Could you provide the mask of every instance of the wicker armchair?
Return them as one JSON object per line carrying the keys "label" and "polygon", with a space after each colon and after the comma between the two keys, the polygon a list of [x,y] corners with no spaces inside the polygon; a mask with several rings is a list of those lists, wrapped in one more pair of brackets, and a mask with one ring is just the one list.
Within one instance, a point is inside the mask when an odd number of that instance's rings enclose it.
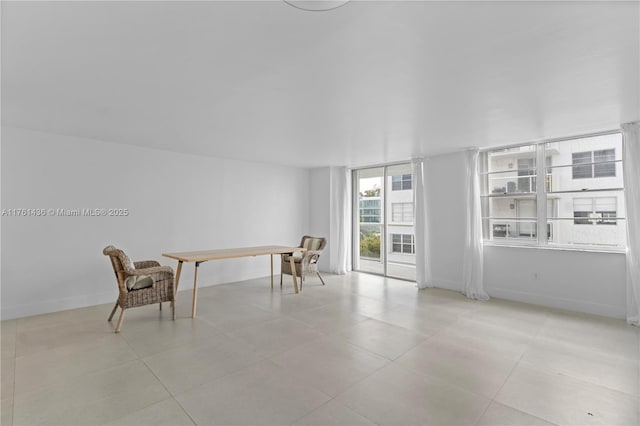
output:
{"label": "wicker armchair", "polygon": [[125,309],[151,304],[159,303],[162,311],[162,302],[171,302],[172,316],[175,321],[174,271],[170,266],[162,266],[157,262],[152,260],[136,262],[132,262],[128,256],[121,250],[109,245],[103,249],[103,254],[109,257],[115,273],[119,290],[119,297],[107,321],[111,321],[118,307],[122,309],[115,331],[117,333],[121,330]]}
{"label": "wicker armchair", "polygon": [[[323,285],[326,285],[319,272],[317,263],[321,253],[326,246],[327,242],[326,238],[314,237],[304,235],[299,246],[307,250],[300,255],[294,255],[294,262],[297,276],[301,277],[301,290],[306,274],[316,273]],[[281,269],[280,284],[282,287],[282,278],[283,274],[291,275],[290,254],[283,254],[281,257]]]}

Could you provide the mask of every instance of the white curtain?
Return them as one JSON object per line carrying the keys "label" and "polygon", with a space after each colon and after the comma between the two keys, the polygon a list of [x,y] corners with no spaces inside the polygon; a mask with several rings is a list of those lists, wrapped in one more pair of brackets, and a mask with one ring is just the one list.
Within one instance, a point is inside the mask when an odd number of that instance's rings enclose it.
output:
{"label": "white curtain", "polygon": [[431,254],[429,242],[429,236],[427,206],[427,198],[425,180],[425,161],[421,158],[414,158],[412,161],[412,167],[414,186],[413,196],[414,208],[415,244],[416,266],[416,282],[418,288],[434,287],[431,274]]}
{"label": "white curtain", "polygon": [[467,225],[463,261],[463,271],[464,293],[468,298],[480,300],[488,300],[490,296],[484,291],[483,284],[483,253],[482,230],[482,218],[480,192],[480,186],[478,169],[479,149],[472,149],[465,152],[467,173],[466,180],[466,202],[467,208],[466,221]]}
{"label": "white curtain", "polygon": [[623,144],[623,171],[627,226],[627,237],[628,249],[626,255],[627,306],[627,323],[640,326],[640,122],[622,124]]}
{"label": "white curtain", "polygon": [[330,272],[338,274],[344,274],[351,269],[351,262],[350,258],[351,246],[351,215],[350,190],[351,174],[350,170],[345,167],[330,167],[330,232],[328,244],[329,246],[329,263]]}

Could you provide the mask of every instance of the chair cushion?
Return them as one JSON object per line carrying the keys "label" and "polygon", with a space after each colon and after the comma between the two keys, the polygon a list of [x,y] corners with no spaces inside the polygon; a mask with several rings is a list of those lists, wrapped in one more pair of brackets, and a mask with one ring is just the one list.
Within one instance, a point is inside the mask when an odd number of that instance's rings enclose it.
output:
{"label": "chair cushion", "polygon": [[135,264],[127,254],[123,252],[120,253],[122,253],[123,265],[122,265],[125,269],[126,271],[127,267],[133,270],[135,270]]}
{"label": "chair cushion", "polygon": [[310,237],[312,238],[306,238],[303,244],[303,248],[307,249],[308,250],[318,250],[322,243],[322,238],[316,238]]}
{"label": "chair cushion", "polygon": [[126,287],[129,291],[142,289],[152,287],[154,282],[150,276],[144,275],[137,276],[130,276],[125,282]]}
{"label": "chair cushion", "polygon": [[[295,263],[299,263],[301,262],[303,257],[303,253],[299,252],[297,252],[293,254],[294,261]],[[287,254],[284,254],[283,257],[283,261],[287,262],[291,261],[290,260],[291,255]]]}

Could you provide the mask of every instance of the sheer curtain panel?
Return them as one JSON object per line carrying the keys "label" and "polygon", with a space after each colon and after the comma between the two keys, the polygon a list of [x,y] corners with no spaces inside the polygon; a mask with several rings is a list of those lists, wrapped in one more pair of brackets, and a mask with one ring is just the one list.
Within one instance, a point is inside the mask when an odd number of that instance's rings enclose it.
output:
{"label": "sheer curtain panel", "polygon": [[421,158],[414,158],[412,161],[412,170],[414,182],[414,190],[413,194],[414,208],[415,242],[416,268],[416,282],[418,288],[422,288],[433,287],[431,272],[431,264],[430,260],[431,254],[429,242],[429,236],[427,206],[427,198],[425,180],[425,161]]}
{"label": "sheer curtain panel", "polygon": [[472,149],[465,152],[467,173],[466,180],[466,200],[467,210],[466,221],[467,225],[463,261],[463,271],[464,293],[468,298],[480,300],[488,300],[490,296],[484,291],[483,284],[483,260],[482,219],[479,176],[478,171],[479,149]]}
{"label": "sheer curtain panel", "polygon": [[627,241],[628,247],[626,255],[627,306],[627,323],[633,325],[640,326],[640,122],[622,124],[623,144],[623,171],[627,226]]}
{"label": "sheer curtain panel", "polygon": [[350,266],[351,228],[350,200],[350,171],[345,167],[330,167],[330,225],[329,248],[330,272],[337,274],[344,274],[351,269]]}

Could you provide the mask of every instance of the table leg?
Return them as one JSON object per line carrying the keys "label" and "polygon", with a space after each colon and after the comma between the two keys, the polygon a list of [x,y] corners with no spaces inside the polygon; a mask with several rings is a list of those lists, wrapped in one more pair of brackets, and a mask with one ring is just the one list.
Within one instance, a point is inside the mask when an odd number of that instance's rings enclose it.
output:
{"label": "table leg", "polygon": [[183,264],[183,261],[179,261],[178,264],[175,277],[174,286],[174,290],[172,306],[175,317],[176,299],[181,272]]}
{"label": "table leg", "polygon": [[273,254],[270,255],[271,267],[271,288],[273,291]]}
{"label": "table leg", "polygon": [[174,296],[177,294],[179,282],[181,274],[182,267],[183,265],[183,261],[179,261],[178,264],[176,272],[174,287]]}
{"label": "table leg", "polygon": [[195,262],[194,279],[193,299],[192,302],[192,318],[196,318],[196,313],[197,293],[197,277],[199,265],[202,262]]}
{"label": "table leg", "polygon": [[295,293],[298,293],[298,286],[297,281],[295,264],[294,260],[293,253],[289,257],[291,269]]}

